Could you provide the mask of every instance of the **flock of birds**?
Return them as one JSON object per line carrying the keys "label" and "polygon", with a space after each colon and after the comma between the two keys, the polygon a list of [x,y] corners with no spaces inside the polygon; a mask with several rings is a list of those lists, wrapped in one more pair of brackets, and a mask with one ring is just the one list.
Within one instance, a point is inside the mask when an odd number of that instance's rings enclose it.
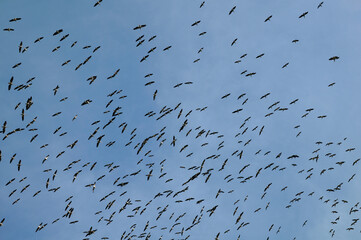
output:
{"label": "flock of birds", "polygon": [[[3,107],[11,110],[8,116],[1,115],[1,146],[15,138],[19,152],[11,152],[2,146],[0,152],[0,164],[9,164],[15,171],[10,178],[0,177],[1,192],[7,192],[6,200],[15,208],[23,203],[25,198],[34,205],[39,197],[49,198],[53,194],[66,194],[76,185],[89,190],[87,200],[95,203],[96,211],[79,211],[74,204],[78,199],[85,199],[75,192],[65,197],[63,205],[52,207],[62,212],[57,215],[44,217],[44,221],[35,223],[32,230],[38,234],[62,222],[81,225],[80,214],[94,222],[85,228],[75,230],[83,233],[83,239],[111,239],[106,233],[108,226],[117,225],[117,239],[202,239],[193,235],[216,219],[220,225],[208,229],[215,240],[226,239],[243,239],[251,224],[266,233],[265,239],[277,239],[283,231],[287,232],[287,223],[279,224],[282,213],[266,226],[257,226],[257,217],[263,218],[273,208],[291,209],[304,207],[299,203],[312,200],[323,203],[333,218],[329,220],[329,236],[344,235],[343,231],[358,231],[360,203],[348,201],[335,194],[357,177],[356,173],[345,176],[344,180],[326,188],[314,187],[314,191],[298,189],[288,182],[275,180],[286,172],[300,176],[307,184],[314,178],[324,178],[346,173],[342,170],[346,165],[357,167],[361,158],[352,159],[355,148],[343,136],[341,140],[317,141],[307,156],[296,152],[261,149],[254,151],[252,146],[268,132],[268,119],[289,112],[301,99],[296,98],[288,102],[277,101],[270,102],[270,98],[277,97],[268,92],[253,100],[245,93],[236,94],[228,92],[219,97],[219,102],[239,106],[229,113],[241,120],[237,131],[231,136],[216,129],[210,129],[197,124],[196,117],[206,117],[210,106],[202,106],[192,109],[182,103],[157,105],[145,113],[140,125],[131,119],[127,119],[127,106],[129,97],[123,89],[112,89],[106,96],[98,95],[79,100],[64,94],[62,82],[53,83],[54,87],[47,90],[58,103],[51,110],[59,108],[48,116],[39,110],[32,111],[39,102],[36,93],[38,79],[34,76],[25,81],[17,76],[26,62],[20,61],[12,64],[8,83],[1,86],[20,101]],[[73,49],[77,48],[88,55],[82,60],[65,59],[59,67],[68,68],[72,71],[91,71],[86,64],[95,59],[102,46],[80,45],[65,29],[58,29],[51,33],[47,33],[27,43],[21,39],[15,52],[21,55],[34,50],[45,41],[56,43],[55,48],[46,50],[53,54],[65,48]],[[155,43],[159,37],[155,34],[144,33],[147,23],[131,27],[137,35],[134,48],[147,48],[139,60],[139,64],[150,61],[152,54],[166,54],[172,51],[172,45],[161,45]],[[302,137],[302,121],[311,118],[317,120],[327,118],[327,114],[317,114],[315,108],[308,108],[296,114],[298,123],[294,126],[296,138]],[[157,88],[156,73],[145,73],[143,87],[152,92],[147,101],[158,103],[158,97],[164,90]],[[89,88],[102,87],[110,82],[100,82],[119,78],[120,67],[106,76],[92,75],[83,80]],[[46,141],[54,136],[72,138],[55,154],[52,144]],[[21,153],[22,145],[30,144],[31,149],[40,149],[40,155],[32,156],[39,160],[27,164],[29,156]],[[87,155],[88,147],[92,151],[112,151],[114,157],[95,160]],[[10,33],[16,32],[16,25],[26,20],[16,16],[3,31]],[[250,101],[258,102],[261,106],[262,116],[255,119],[253,110],[247,107]],[[114,158],[124,151],[128,151],[130,167],[125,167]],[[88,134],[85,138],[72,133],[71,128],[80,118],[88,124],[76,127],[80,132]],[[11,228],[7,223],[12,216],[0,216],[0,233]],[[51,132],[43,132],[39,121],[58,124]],[[195,82],[185,81],[172,85],[171,90],[178,90],[185,86],[191,87]],[[286,204],[272,199],[287,192],[292,196]],[[299,223],[290,223],[301,228],[313,223],[311,219],[304,219]],[[135,193],[139,185],[146,186],[148,192],[140,195]],[[253,77],[257,72],[243,70],[240,76]],[[78,112],[69,119],[64,119],[74,112],[74,108],[66,105],[70,100]],[[244,53],[234,63],[240,63],[251,57]],[[203,20],[197,20],[190,24],[191,28],[199,27]],[[331,56],[324,61],[337,62],[340,56]],[[99,106],[101,102],[106,102],[105,107],[86,110],[93,105]],[[231,219],[232,225],[222,225],[222,218]],[[28,171],[34,171],[30,165],[36,166],[38,173],[27,176]],[[238,9],[236,5],[229,10],[228,15],[234,14]],[[309,12],[304,12],[297,17],[301,20],[307,17]],[[265,25],[272,21],[272,14],[264,19]],[[40,182],[40,186],[32,186],[33,178]],[[202,9],[208,6],[204,0],[198,7]],[[103,0],[98,0],[93,7],[100,7]],[[253,57],[257,59],[264,57],[265,52]],[[82,159],[74,160],[77,150]],[[206,47],[201,47],[196,54],[200,55]],[[294,38],[289,44],[296,44],[300,41]],[[320,9],[323,5],[322,1],[314,9]],[[237,42],[237,37],[229,45],[234,46]],[[202,31],[197,35],[204,36],[208,32]],[[297,233],[292,233],[292,239],[297,239]],[[201,60],[198,56],[193,62],[195,64]],[[285,68],[291,63],[287,62],[280,68]],[[71,184],[60,185],[64,181]],[[334,82],[327,86],[334,87]],[[153,126],[163,125],[158,129]]]}

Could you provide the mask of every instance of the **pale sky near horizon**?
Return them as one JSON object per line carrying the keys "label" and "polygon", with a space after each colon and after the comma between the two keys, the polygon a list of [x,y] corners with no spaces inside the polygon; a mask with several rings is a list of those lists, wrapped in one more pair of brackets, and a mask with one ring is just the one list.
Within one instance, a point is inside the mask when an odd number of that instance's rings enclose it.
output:
{"label": "pale sky near horizon", "polygon": [[[332,239],[358,239],[361,233],[359,215],[361,195],[359,191],[359,145],[361,141],[360,107],[361,2],[354,0],[347,1],[325,0],[322,7],[317,8],[321,1],[305,0],[292,1],[274,0],[217,1],[209,0],[200,8],[202,1],[188,0],[119,1],[104,0],[94,8],[95,1],[3,0],[0,4],[0,132],[7,121],[5,133],[0,133],[0,221],[5,218],[0,230],[0,240],[84,239],[90,227],[98,230],[89,239],[121,239],[122,235],[138,239],[215,239],[219,232],[219,240],[244,239]],[[33,78],[32,85],[18,92],[15,88]],[[31,96],[33,104],[25,111],[26,102]],[[19,54],[19,42],[28,50]],[[10,92],[7,85],[12,76],[14,80]],[[74,209],[70,218],[65,216],[69,209]],[[16,127],[25,129],[9,135]],[[186,183],[195,173],[200,173],[198,177]],[[132,29],[142,24],[147,25],[139,30]],[[91,85],[87,79],[98,76]],[[340,57],[335,62],[328,59],[334,56]],[[90,56],[89,61],[74,70]],[[177,140],[175,146],[171,145],[174,136]],[[36,232],[37,227],[45,224],[44,228]],[[103,135],[99,147],[96,140]],[[211,216],[209,210],[218,206]],[[22,18],[15,22],[8,22],[14,18]],[[54,31],[64,30],[54,37]],[[93,138],[87,139],[99,127]],[[11,33],[2,29],[13,28]],[[90,104],[82,105],[89,98]],[[66,147],[75,142],[74,148]],[[59,86],[55,96],[53,89]],[[144,147],[136,154],[143,142]],[[20,172],[17,165],[21,159]],[[307,11],[304,18],[298,17]],[[27,126],[35,118],[35,123]]]}

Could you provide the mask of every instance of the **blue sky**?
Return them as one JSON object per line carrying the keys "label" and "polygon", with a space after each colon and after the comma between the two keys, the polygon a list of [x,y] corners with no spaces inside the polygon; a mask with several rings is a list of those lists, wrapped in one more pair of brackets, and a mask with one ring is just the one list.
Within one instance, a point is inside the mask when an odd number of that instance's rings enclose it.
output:
{"label": "blue sky", "polygon": [[[359,210],[359,163],[352,164],[360,157],[358,147],[361,134],[359,102],[361,39],[360,28],[361,4],[355,0],[347,1],[326,0],[319,9],[317,1],[208,1],[200,8],[201,1],[188,0],[182,1],[120,1],[104,0],[98,7],[93,7],[95,1],[4,1],[0,2],[0,28],[14,28],[13,32],[1,31],[0,86],[1,125],[7,120],[7,129],[0,139],[16,128],[25,128],[0,141],[2,156],[0,164],[0,220],[6,218],[0,229],[0,239],[83,239],[90,227],[97,230],[89,239],[120,239],[123,233],[137,240],[149,234],[151,239],[203,239],[228,239],[316,239],[331,239],[330,229],[335,230],[334,239],[358,239],[359,223],[346,230],[359,215],[356,211],[349,215],[350,208]],[[21,121],[21,112],[30,96],[34,103]],[[32,86],[19,91],[13,89],[33,77]],[[74,208],[71,218],[63,217],[70,196],[72,201],[68,208]],[[113,117],[112,113],[118,106],[121,113],[107,127],[103,128]],[[153,134],[159,134],[149,140],[137,155],[140,144]],[[157,47],[144,62],[139,62],[152,47]],[[19,42],[29,49],[23,53],[18,53]],[[174,109],[159,120],[163,108]],[[74,69],[90,55],[90,60],[76,71]],[[142,34],[145,41],[138,48],[136,41]],[[12,75],[14,79],[11,91],[6,88]],[[186,231],[196,217],[196,222],[200,218],[199,224]],[[199,177],[184,185],[187,180],[199,172]],[[90,76],[98,76],[90,86],[87,80]],[[84,186],[95,182],[95,192]],[[206,211],[218,205],[212,217]],[[129,198],[132,204],[119,213]],[[35,232],[40,223],[47,224],[41,231]],[[342,182],[341,189],[333,192],[326,191],[335,188]],[[238,224],[234,223],[241,212],[245,212]],[[95,140],[105,134],[98,148]],[[170,144],[174,135],[177,139],[175,148]],[[92,139],[87,139],[98,126],[98,131]],[[187,187],[186,191],[173,198],[175,193]],[[340,56],[336,62],[328,61],[332,56]],[[73,150],[66,147],[78,139]],[[58,36],[52,36],[57,29],[64,29]],[[143,116],[151,110],[156,114],[151,117]],[[300,191],[299,201],[290,203]],[[8,22],[15,17],[23,18],[17,22]],[[80,106],[87,99],[93,100],[90,104]],[[143,24],[147,26],[139,30],[132,29]],[[45,37],[39,43],[33,43],[38,37]],[[112,221],[108,226],[106,221],[113,213]],[[302,118],[308,108],[315,109]],[[110,209],[105,209],[108,203],[115,201]],[[37,117],[32,127],[25,126]],[[19,172],[16,167],[20,159],[22,164]],[[99,200],[114,191],[104,202]],[[308,12],[305,18],[298,19],[303,12]],[[287,111],[273,111],[279,106]],[[318,154],[318,161],[308,160]],[[147,175],[152,169],[152,177],[147,181]],[[236,230],[242,222],[249,224]],[[22,63],[18,68],[11,68],[18,62]],[[55,96],[52,89],[60,86]],[[205,184],[208,169],[211,175]],[[80,170],[74,183],[72,177]],[[202,128],[206,133],[197,137]],[[114,78],[106,79],[118,70]],[[186,119],[188,124],[179,131]],[[243,150],[242,158],[235,156]],[[167,198],[168,189],[174,192]],[[263,22],[271,14],[270,22]],[[119,93],[108,97],[116,89]],[[251,175],[251,180],[240,183]],[[58,192],[47,191],[58,187]],[[219,171],[227,158],[225,168]],[[255,76],[245,77],[253,71]],[[217,133],[206,136],[207,131]],[[30,139],[37,134],[35,140],[30,143]],[[165,212],[156,220],[163,208]],[[293,154],[299,158],[288,159]],[[57,169],[55,180],[51,177]],[[216,198],[218,190],[224,191]],[[235,12],[228,14],[235,5]],[[199,25],[191,27],[199,19]],[[105,145],[113,141],[111,148]],[[68,33],[66,40],[59,41]],[[66,60],[72,61],[61,67]],[[241,108],[240,113],[231,113]],[[5,186],[14,177],[14,182]],[[57,134],[52,133],[61,126]],[[8,163],[16,152],[14,160]],[[347,182],[354,173],[354,179]],[[136,176],[128,176],[139,171]],[[115,186],[127,182],[125,186]]]}

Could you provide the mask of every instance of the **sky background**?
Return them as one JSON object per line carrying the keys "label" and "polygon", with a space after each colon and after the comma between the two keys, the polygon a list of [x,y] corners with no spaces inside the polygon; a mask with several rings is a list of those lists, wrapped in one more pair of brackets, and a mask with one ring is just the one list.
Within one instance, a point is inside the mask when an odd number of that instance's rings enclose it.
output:
{"label": "sky background", "polygon": [[[360,109],[361,39],[361,3],[356,0],[342,1],[326,0],[321,8],[317,9],[319,2],[311,0],[295,1],[208,1],[200,8],[201,1],[190,0],[178,1],[124,1],[104,0],[98,7],[93,7],[95,1],[0,0],[0,28],[14,28],[13,32],[0,31],[0,124],[7,120],[7,133],[17,128],[26,129],[2,139],[7,134],[0,134],[0,148],[2,155],[0,166],[0,220],[6,218],[0,230],[0,240],[25,239],[83,239],[91,226],[97,230],[89,239],[120,239],[124,231],[137,239],[150,233],[150,239],[186,239],[215,239],[220,232],[219,239],[295,239],[331,239],[330,228],[335,230],[334,239],[358,239],[361,230],[358,222],[348,231],[353,219],[359,218],[359,212],[348,213],[360,201],[359,184],[359,164],[352,163],[360,157],[358,146],[361,141]],[[200,169],[188,169],[201,166],[203,160],[212,155],[219,157],[205,160],[202,173],[213,168],[210,180],[206,183],[207,174],[187,184],[189,190],[174,197],[174,193],[185,188],[183,184]],[[74,210],[71,218],[63,218],[68,196],[73,196],[71,206]],[[21,110],[31,95],[34,103],[25,113],[25,120],[21,121]],[[140,153],[133,147],[155,133],[157,137],[148,141]],[[201,222],[182,235],[178,233],[192,225],[193,218],[202,214]],[[104,129],[114,109],[119,106],[122,113]],[[19,91],[13,89],[35,76],[30,88]],[[164,106],[174,109],[180,103],[180,107],[158,120]],[[17,53],[20,41],[30,48],[24,53]],[[285,208],[296,195],[302,191],[301,200]],[[44,186],[50,177],[49,189],[61,187],[56,193],[50,192]],[[152,47],[157,47],[144,62],[139,62]],[[76,71],[75,67],[89,56],[93,57]],[[137,47],[136,39],[143,34],[145,42]],[[133,204],[118,214],[129,198]],[[328,192],[340,183],[344,183],[340,191]],[[113,222],[108,225],[105,220],[115,211]],[[206,211],[216,205],[217,209],[211,217]],[[40,223],[48,224],[43,230],[34,232]],[[96,138],[104,134],[100,146],[96,148]],[[257,74],[250,77],[240,74],[246,70]],[[84,186],[96,182],[95,192]],[[8,91],[8,81],[14,76],[12,90]],[[98,126],[100,131],[91,139],[87,139]],[[87,80],[90,76],[98,76],[90,86]],[[245,212],[240,222],[234,225],[240,212]],[[118,177],[118,183],[130,182],[122,187],[113,184]],[[141,31],[132,29],[141,24],[147,24]],[[177,138],[176,147],[170,145],[173,135]],[[70,163],[79,159],[68,171],[63,171]],[[37,121],[30,127],[25,127],[35,116]],[[143,116],[151,110],[157,113],[152,117]],[[307,117],[302,118],[308,108],[314,108]],[[76,140],[78,144],[72,149],[66,147]],[[123,123],[128,124],[124,132],[118,127]],[[340,56],[336,62],[328,61],[332,56]],[[180,133],[180,128],[187,118],[188,124]],[[57,29],[64,29],[58,36],[52,36]],[[86,99],[93,100],[89,105],[81,106]],[[272,182],[263,200],[264,188]],[[113,195],[100,202],[101,198],[114,191]],[[112,200],[116,200],[110,209],[104,209]],[[156,220],[159,212],[167,206],[167,210]],[[119,166],[110,172],[106,165]],[[237,230],[242,221],[250,224]],[[152,176],[148,182],[146,176],[152,168]],[[166,197],[166,190],[173,190],[173,195]],[[300,14],[308,11],[307,17],[299,19]],[[17,22],[8,22],[15,17],[23,18]],[[21,170],[17,171],[18,160],[22,160]],[[319,154],[318,162],[308,160]],[[73,175],[82,169],[73,184]],[[41,42],[33,43],[38,37],[45,37]],[[54,97],[53,90],[58,84],[59,90]],[[254,176],[245,183],[239,183],[249,176]],[[157,140],[163,126],[165,134]],[[215,199],[218,189],[225,191]],[[278,106],[288,111],[273,111]],[[237,155],[242,149],[244,154],[240,160]],[[278,101],[278,105],[271,109],[267,107]],[[90,172],[90,167],[95,161],[97,166]],[[193,82],[174,88],[178,83]],[[141,216],[140,211],[152,200]],[[202,128],[206,133],[196,138]],[[66,34],[70,36],[63,41],[58,41]],[[112,141],[116,141],[110,148],[105,145]],[[61,66],[66,60],[72,60],[68,65]],[[18,62],[22,63],[18,68],[11,68]],[[140,171],[139,175],[122,177]],[[122,91],[109,97],[114,90]],[[239,107],[244,110],[232,115]],[[326,153],[337,154],[331,159]],[[118,70],[114,78],[106,79]],[[296,154],[300,158],[286,159]],[[154,199],[157,192],[164,195]],[[131,211],[140,205],[139,212]],[[271,14],[270,22],[263,22]],[[198,26],[190,26],[200,19]],[[227,158],[227,165],[219,171]],[[29,143],[36,133],[38,138]],[[240,63],[234,63],[246,54]],[[342,167],[335,163],[345,161]],[[248,168],[239,173],[242,168],[249,164]],[[254,178],[261,167],[260,176]],[[57,169],[55,181],[51,179]],[[208,131],[217,133],[205,136]],[[19,193],[29,183],[28,189]],[[148,220],[149,228],[143,230]],[[235,5],[235,12],[228,14]],[[354,173],[354,180],[347,182]],[[130,227],[137,224],[132,233]],[[19,109],[13,110],[20,101]],[[55,157],[64,150],[63,156]],[[93,53],[96,46],[102,47]],[[5,186],[14,177],[13,183]],[[295,104],[288,104],[298,98]],[[16,153],[12,164],[10,159]],[[338,217],[337,224],[331,224]],[[52,134],[60,126],[59,132]]]}

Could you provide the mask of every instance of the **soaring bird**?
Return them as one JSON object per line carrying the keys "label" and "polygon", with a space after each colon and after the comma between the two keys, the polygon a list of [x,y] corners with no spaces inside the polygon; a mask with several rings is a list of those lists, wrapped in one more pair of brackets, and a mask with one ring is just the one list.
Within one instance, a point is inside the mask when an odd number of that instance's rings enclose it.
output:
{"label": "soaring bird", "polygon": [[144,24],[143,25],[139,25],[133,28],[133,30],[139,30],[147,26]]}
{"label": "soaring bird", "polygon": [[149,181],[150,177],[154,175],[152,175],[153,170],[149,170],[151,171],[146,175],[147,177],[147,181]]}
{"label": "soaring bird", "polygon": [[270,21],[270,20],[272,17],[272,15],[271,15],[265,19],[264,22],[266,22]]}
{"label": "soaring bird", "polygon": [[67,34],[63,36],[60,40],[61,41],[65,40],[69,35],[70,34]]}
{"label": "soaring bird", "polygon": [[18,172],[19,170],[20,172],[21,165],[21,161],[20,159],[17,165]]}
{"label": "soaring bird", "polygon": [[38,38],[33,42],[35,43],[40,42],[43,38],[44,37],[40,37]]}
{"label": "soaring bird", "polygon": [[334,62],[340,58],[338,56],[334,56],[328,59],[331,61],[335,61]]}
{"label": "soaring bird", "polygon": [[95,7],[99,5],[100,5],[100,3],[104,0],[98,0],[94,5],[93,7]]}
{"label": "soaring bird", "polygon": [[14,77],[12,76],[8,84],[8,90],[10,91],[13,84]]}
{"label": "soaring bird", "polygon": [[58,29],[60,30],[56,30],[53,34],[53,36],[55,36],[61,33],[62,31],[63,33],[63,29]]}
{"label": "soaring bird", "polygon": [[199,24],[201,21],[199,20],[195,22],[190,26],[195,26]]}
{"label": "soaring bird", "polygon": [[23,18],[12,18],[14,19],[10,19],[9,22],[14,22],[19,21]]}
{"label": "soaring bird", "polygon": [[16,68],[22,64],[20,61],[19,63],[15,64],[12,68]]}
{"label": "soaring bird", "polygon": [[148,42],[149,42],[156,38],[156,35],[152,36],[151,38],[149,38]]}
{"label": "soaring bird", "polygon": [[21,41],[18,47],[19,51],[19,53],[21,53],[23,44],[23,42]]}
{"label": "soaring bird", "polygon": [[232,41],[231,46],[233,46],[235,44],[238,39],[239,38],[236,38]]}
{"label": "soaring bird", "polygon": [[57,85],[53,90],[54,97],[56,95],[59,88],[59,85]]}
{"label": "soaring bird", "polygon": [[230,15],[235,11],[236,7],[235,5],[230,11],[229,14]]}
{"label": "soaring bird", "polygon": [[301,18],[303,17],[304,19],[305,17],[308,13],[308,11],[303,13],[298,17]]}
{"label": "soaring bird", "polygon": [[167,46],[167,47],[162,50],[164,51],[168,50],[173,46]]}
{"label": "soaring bird", "polygon": [[281,67],[284,68],[288,66],[290,64],[288,62]]}

